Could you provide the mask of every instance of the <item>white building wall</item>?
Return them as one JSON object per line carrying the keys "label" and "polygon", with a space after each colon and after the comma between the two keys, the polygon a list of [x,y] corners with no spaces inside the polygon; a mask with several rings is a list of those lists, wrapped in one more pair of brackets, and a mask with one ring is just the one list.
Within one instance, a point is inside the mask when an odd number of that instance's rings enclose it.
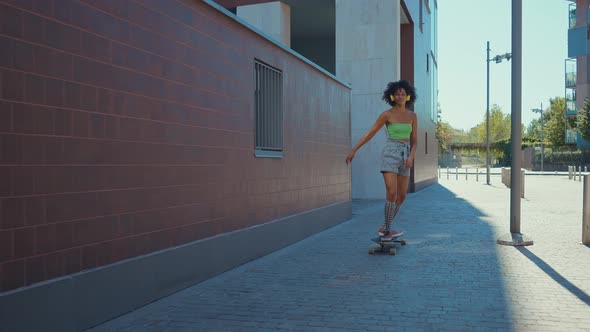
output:
{"label": "white building wall", "polygon": [[[387,83],[400,79],[400,1],[382,0],[336,0],[336,77],[352,85],[351,134],[351,148],[370,129],[381,113],[390,107],[381,98]],[[358,151],[352,164],[352,197],[364,199],[385,198],[383,178],[380,172],[381,151],[387,137],[383,129],[375,138],[366,144]]]}
{"label": "white building wall", "polygon": [[[437,120],[437,109],[438,97],[437,74],[438,70],[435,63],[436,51],[433,42],[436,38],[433,27],[433,17],[435,10],[435,0],[405,1],[407,8],[414,22],[414,83],[417,90],[418,97],[414,110],[417,115],[419,127],[417,157],[423,165],[415,164],[414,179],[416,183],[437,177],[438,151],[438,143],[435,137],[435,124]],[[429,2],[430,11],[425,3]],[[422,9],[422,15],[419,14]]]}
{"label": "white building wall", "polygon": [[269,36],[277,41],[282,43],[288,47],[290,47],[291,35],[291,14],[289,6],[279,1],[274,2],[251,5],[237,7],[236,14],[250,24],[262,31]]}

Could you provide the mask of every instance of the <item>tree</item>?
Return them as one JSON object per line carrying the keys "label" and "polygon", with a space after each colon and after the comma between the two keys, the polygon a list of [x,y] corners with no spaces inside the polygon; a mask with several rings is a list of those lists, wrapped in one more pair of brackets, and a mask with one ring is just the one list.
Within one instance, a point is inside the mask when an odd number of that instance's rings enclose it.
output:
{"label": "tree", "polygon": [[546,140],[555,146],[561,146],[565,145],[565,128],[566,124],[565,119],[565,97],[556,97],[550,100],[550,106],[548,110],[545,110],[545,124],[544,128],[545,136]]}
{"label": "tree", "polygon": [[[510,138],[511,126],[511,119],[509,114],[504,114],[501,109],[497,104],[493,104],[490,109],[490,131],[489,129],[490,142],[496,142]],[[483,143],[487,141],[486,115],[483,122],[479,124],[475,127],[472,130],[477,142]]]}
{"label": "tree", "polygon": [[526,137],[526,139],[532,142],[541,142],[542,140],[543,135],[542,126],[541,128],[542,123],[540,119],[533,119],[527,128],[525,137],[524,135],[523,137],[523,141]]}
{"label": "tree", "polygon": [[452,144],[459,143],[470,143],[474,141],[470,139],[469,133],[468,133],[461,129],[458,129],[452,128],[451,132],[452,138]]}
{"label": "tree", "polygon": [[577,112],[577,128],[581,135],[586,141],[590,141],[590,101],[585,101],[583,108]]}
{"label": "tree", "polygon": [[438,139],[440,151],[447,151],[453,139],[453,137],[451,132],[452,130],[451,126],[447,123],[441,122],[440,121],[436,123],[436,130],[435,134],[437,141]]}

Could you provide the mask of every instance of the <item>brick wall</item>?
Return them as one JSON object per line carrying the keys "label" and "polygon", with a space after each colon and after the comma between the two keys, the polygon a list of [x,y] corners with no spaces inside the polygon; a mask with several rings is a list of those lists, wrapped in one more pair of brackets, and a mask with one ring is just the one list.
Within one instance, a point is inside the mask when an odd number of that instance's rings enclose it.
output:
{"label": "brick wall", "polygon": [[[349,147],[350,90],[201,1],[191,0],[0,0],[0,292],[104,265],[350,199],[350,178],[344,159]],[[281,159],[254,158],[253,141],[253,81],[254,57],[283,70],[285,93],[285,157]]]}

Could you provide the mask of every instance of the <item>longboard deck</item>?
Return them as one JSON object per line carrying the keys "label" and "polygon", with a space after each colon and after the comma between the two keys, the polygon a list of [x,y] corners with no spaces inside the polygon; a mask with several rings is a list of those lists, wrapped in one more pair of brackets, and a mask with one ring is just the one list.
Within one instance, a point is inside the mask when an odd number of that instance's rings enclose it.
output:
{"label": "longboard deck", "polygon": [[403,233],[399,236],[395,237],[390,240],[384,241],[379,237],[373,238],[372,237],[371,241],[379,244],[379,247],[369,249],[369,254],[374,255],[372,254],[379,253],[388,253],[394,256],[397,252],[396,247],[396,243],[400,243],[402,245],[406,245],[406,241],[400,238]]}
{"label": "longboard deck", "polygon": [[401,238],[404,234],[402,231],[398,236],[394,237],[390,240],[382,240],[381,237],[372,238],[371,241],[380,244],[399,243],[402,242]]}
{"label": "longboard deck", "polygon": [[401,243],[402,241],[402,240],[398,238],[394,238],[391,240],[384,241],[379,237],[371,239],[371,241],[381,245],[393,245],[396,243]]}

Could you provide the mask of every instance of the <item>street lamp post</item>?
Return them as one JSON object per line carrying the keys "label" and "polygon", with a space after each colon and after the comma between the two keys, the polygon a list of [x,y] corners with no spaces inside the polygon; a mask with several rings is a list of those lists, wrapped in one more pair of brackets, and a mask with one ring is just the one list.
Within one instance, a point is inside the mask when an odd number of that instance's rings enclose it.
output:
{"label": "street lamp post", "polygon": [[535,113],[539,113],[541,114],[540,118],[541,122],[541,171],[543,174],[544,170],[544,122],[543,107],[541,102],[541,106],[540,109],[533,109],[531,110]]}
{"label": "street lamp post", "polygon": [[521,196],[524,191],[524,183],[521,182],[525,173],[521,170],[522,162],[521,154],[522,144],[522,121],[521,117],[522,87],[522,0],[512,0],[512,24],[511,39],[512,51],[514,56],[511,71],[511,156],[512,154],[510,181],[510,233],[498,238],[497,243],[501,245],[523,246],[534,245],[533,240],[521,233],[520,229],[521,205]]}
{"label": "street lamp post", "polygon": [[487,94],[486,103],[486,181],[487,185],[490,185],[490,145],[489,134],[490,130],[489,117],[489,77],[490,79],[489,70],[489,63],[490,61],[489,56],[490,50],[489,41],[487,41],[487,55],[486,57],[487,73],[486,96]]}
{"label": "street lamp post", "polygon": [[489,99],[490,94],[489,89],[490,74],[489,65],[490,61],[494,61],[497,63],[501,63],[503,59],[510,60],[513,54],[510,53],[506,53],[502,55],[496,55],[494,58],[490,59],[490,43],[491,42],[487,41],[486,69],[486,126],[486,183],[490,186],[490,162],[491,164],[490,155],[490,124],[489,115],[490,117],[489,108]]}

